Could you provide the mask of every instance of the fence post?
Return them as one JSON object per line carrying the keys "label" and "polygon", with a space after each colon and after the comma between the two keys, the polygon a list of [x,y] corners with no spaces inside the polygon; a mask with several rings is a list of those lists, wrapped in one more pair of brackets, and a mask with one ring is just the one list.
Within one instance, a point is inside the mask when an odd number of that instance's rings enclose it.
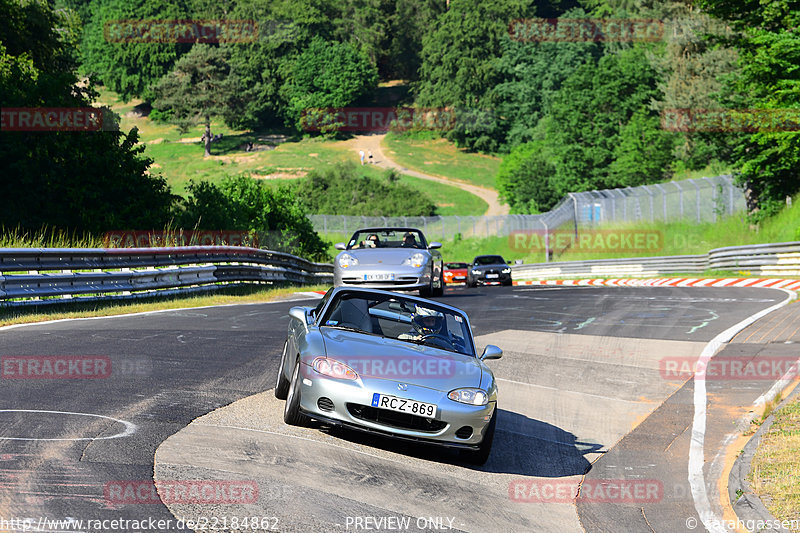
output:
{"label": "fence post", "polygon": [[667,215],[667,207],[666,192],[660,184],[653,184],[661,191],[663,203],[663,219],[665,222],[668,218]]}
{"label": "fence post", "polygon": [[707,177],[703,177],[702,179],[709,183],[711,188],[711,193],[712,215],[712,221],[717,222],[716,189],[716,184]]}
{"label": "fence post", "polygon": [[728,214],[733,216],[734,208],[734,187],[732,178],[728,175],[724,176],[728,190],[729,194],[729,207]]}
{"label": "fence post", "polygon": [[681,187],[677,181],[676,181],[671,182],[676,186],[679,192],[679,204],[680,218],[683,219],[684,217],[683,190],[682,187]]}
{"label": "fence post", "polygon": [[697,223],[701,222],[700,199],[700,190],[697,184],[694,179],[688,179],[696,189],[696,219]]}

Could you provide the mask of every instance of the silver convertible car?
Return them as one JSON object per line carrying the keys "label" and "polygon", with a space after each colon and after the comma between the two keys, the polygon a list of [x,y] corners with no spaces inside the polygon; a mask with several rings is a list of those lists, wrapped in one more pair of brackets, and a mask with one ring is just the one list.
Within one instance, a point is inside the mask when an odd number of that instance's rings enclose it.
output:
{"label": "silver convertible car", "polygon": [[340,287],[330,289],[316,307],[295,307],[290,310],[290,322],[274,391],[276,397],[285,400],[284,419],[287,424],[304,425],[311,419],[348,428],[404,439],[460,449],[466,460],[475,464],[483,464],[490,454],[497,416],[497,388],[494,375],[484,361],[502,357],[502,349],[488,345],[480,356],[476,353],[468,317],[459,309],[429,300],[388,291],[360,288]]}
{"label": "silver convertible car", "polygon": [[438,250],[442,245],[437,242],[427,242],[422,232],[417,228],[367,228],[356,231],[347,244],[338,242],[335,247],[343,251],[337,255],[334,261],[334,286],[346,285],[394,290],[418,290],[420,296],[442,296],[444,289],[444,277],[442,255]]}

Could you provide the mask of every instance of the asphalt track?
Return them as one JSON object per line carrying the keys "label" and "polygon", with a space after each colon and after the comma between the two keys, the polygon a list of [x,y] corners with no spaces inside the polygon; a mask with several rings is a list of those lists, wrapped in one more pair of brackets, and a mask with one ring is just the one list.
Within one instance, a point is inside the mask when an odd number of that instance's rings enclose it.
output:
{"label": "asphalt track", "polygon": [[[479,347],[492,342],[505,349],[505,358],[491,363],[500,382],[499,419],[492,458],[483,468],[468,467],[454,453],[396,443],[322,427],[290,428],[280,421],[281,404],[271,394],[290,309],[297,301],[172,311],[122,317],[60,322],[0,330],[0,356],[108,356],[113,371],[104,379],[4,379],[0,383],[0,520],[17,519],[16,525],[0,522],[0,531],[22,531],[21,520],[47,531],[153,531],[147,527],[92,528],[85,520],[173,520],[169,531],[191,530],[174,526],[175,518],[214,519],[220,531],[222,518],[260,517],[263,528],[281,531],[687,531],[686,520],[697,516],[686,481],[686,428],[691,425],[691,381],[671,378],[659,370],[664,358],[696,358],[710,339],[732,325],[785,299],[785,293],[773,289],[488,287],[477,289],[449,289],[442,300],[469,312]],[[216,504],[124,502],[109,496],[109,486],[155,479],[160,482],[194,480],[245,480],[258,486],[258,501]],[[603,487],[615,482],[657,483],[661,488],[654,500],[626,502],[608,498],[574,504],[574,494],[584,475]],[[706,457],[713,458],[726,439],[725,424],[742,414],[721,400],[715,406],[718,423],[709,428]],[[771,385],[764,380],[749,384],[745,400],[730,398],[744,405]],[[68,518],[85,523],[51,524],[42,521]],[[714,477],[710,464],[708,486],[713,495]],[[711,391],[723,397],[726,383]]]}

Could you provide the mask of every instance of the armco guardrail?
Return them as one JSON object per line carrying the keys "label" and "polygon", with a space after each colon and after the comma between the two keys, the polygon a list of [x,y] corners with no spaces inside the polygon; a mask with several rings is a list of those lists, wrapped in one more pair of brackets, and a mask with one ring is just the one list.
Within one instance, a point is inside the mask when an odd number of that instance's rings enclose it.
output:
{"label": "armco guardrail", "polygon": [[711,250],[708,254],[696,255],[674,256],[559,262],[520,265],[512,267],[512,276],[514,280],[553,279],[561,277],[588,276],[613,277],[648,277],[676,273],[702,273],[708,270],[731,271],[745,271],[753,275],[770,276],[800,276],[800,241],[794,242],[728,247]]}
{"label": "armco guardrail", "polygon": [[208,246],[195,247],[108,249],[0,248],[0,306],[40,304],[70,300],[132,298],[166,293],[171,294],[213,289],[238,283],[267,282],[290,282],[302,284],[321,283],[333,283],[332,264],[314,263],[286,253],[242,247]]}

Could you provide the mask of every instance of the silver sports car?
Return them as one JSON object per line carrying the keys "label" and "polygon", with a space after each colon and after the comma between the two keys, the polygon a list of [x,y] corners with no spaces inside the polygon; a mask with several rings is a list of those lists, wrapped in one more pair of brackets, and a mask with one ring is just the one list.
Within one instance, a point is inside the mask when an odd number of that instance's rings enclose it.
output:
{"label": "silver sports car", "polygon": [[425,299],[382,290],[346,287],[331,288],[316,307],[295,307],[290,310],[290,322],[274,391],[277,398],[286,400],[283,418],[287,424],[304,425],[311,419],[368,432],[460,449],[468,461],[483,465],[490,453],[497,416],[497,388],[493,374],[484,361],[502,357],[502,349],[488,345],[480,356],[476,354],[468,317],[459,309]]}
{"label": "silver sports car", "polygon": [[348,243],[338,243],[334,246],[341,251],[334,260],[334,286],[346,285],[394,290],[418,290],[420,296],[442,296],[444,288],[442,255],[438,250],[442,245],[436,241],[428,243],[420,230],[412,228],[367,228],[356,231]]}

